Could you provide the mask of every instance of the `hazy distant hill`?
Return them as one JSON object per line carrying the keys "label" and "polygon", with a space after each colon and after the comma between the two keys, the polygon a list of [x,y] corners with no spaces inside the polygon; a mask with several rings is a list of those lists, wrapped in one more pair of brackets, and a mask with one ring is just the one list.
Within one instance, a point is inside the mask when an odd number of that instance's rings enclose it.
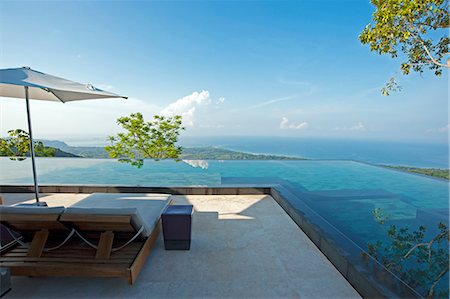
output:
{"label": "hazy distant hill", "polygon": [[65,143],[65,142],[57,140],[41,140],[44,144],[44,145],[60,149],[66,152],[72,153],[73,154],[77,156],[88,158],[108,158],[108,154],[105,150],[104,147],[86,147],[70,146]]}
{"label": "hazy distant hill", "polygon": [[58,148],[55,148],[55,157],[81,157],[81,156],[70,153],[62,150]]}
{"label": "hazy distant hill", "polygon": [[274,155],[254,154],[235,151],[214,147],[196,147],[194,148],[183,148],[182,159],[193,160],[302,160],[302,158],[281,156]]}
{"label": "hazy distant hill", "polygon": [[[183,152],[180,159],[195,160],[301,160],[302,158],[272,155],[254,154],[235,151],[214,147],[197,147],[193,148],[183,148]],[[87,147],[69,146],[64,142],[57,140],[41,140],[45,145],[59,149],[63,151],[77,156],[89,158],[108,158],[108,154],[103,147]]]}

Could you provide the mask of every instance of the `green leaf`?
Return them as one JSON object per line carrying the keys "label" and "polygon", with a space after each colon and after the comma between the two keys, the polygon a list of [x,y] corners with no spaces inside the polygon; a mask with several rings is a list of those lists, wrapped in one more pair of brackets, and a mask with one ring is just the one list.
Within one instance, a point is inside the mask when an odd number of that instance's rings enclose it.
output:
{"label": "green leaf", "polygon": [[119,158],[120,162],[128,163],[138,168],[142,167],[144,163],[144,159],[153,159],[157,161],[163,159],[173,159],[177,160],[181,154],[182,148],[176,145],[180,133],[183,129],[181,116],[166,117],[154,114],[153,121],[147,122],[141,113],[133,113],[128,116],[121,117],[117,120],[117,124],[121,126],[124,131],[114,136],[109,136],[108,139],[111,144],[105,148],[111,158]]}

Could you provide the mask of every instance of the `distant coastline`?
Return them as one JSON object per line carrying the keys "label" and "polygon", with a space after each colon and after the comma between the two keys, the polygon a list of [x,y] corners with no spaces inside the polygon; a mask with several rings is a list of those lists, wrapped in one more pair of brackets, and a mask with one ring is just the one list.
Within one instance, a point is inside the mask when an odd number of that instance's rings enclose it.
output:
{"label": "distant coastline", "polygon": [[[183,147],[183,151],[181,159],[186,160],[294,160],[315,160],[301,157],[267,154],[258,154],[226,149],[224,148],[213,146],[203,146],[201,147]],[[55,148],[55,157],[93,158],[109,158],[108,154],[103,147],[97,146],[70,146],[63,141],[55,140],[41,140],[46,146]],[[368,163],[388,168],[442,179],[450,180],[450,173],[448,168],[420,167],[416,167],[375,163]]]}
{"label": "distant coastline", "polygon": [[[265,154],[256,154],[230,150],[218,147],[206,146],[202,147],[183,147],[183,151],[180,158],[188,160],[306,160],[306,158],[292,156]],[[91,158],[109,158],[108,154],[104,148],[105,147],[92,146],[88,147],[84,146],[68,146],[65,142],[56,140],[51,141],[47,140],[41,140],[45,146],[56,148],[56,157],[68,157],[70,154],[72,157]],[[62,153],[65,155],[58,155]]]}
{"label": "distant coastline", "polygon": [[402,166],[384,165],[380,165],[380,166],[392,169],[394,169],[411,173],[421,174],[422,175],[434,177],[447,180],[450,180],[450,173],[449,169],[433,168],[426,168],[412,167]]}

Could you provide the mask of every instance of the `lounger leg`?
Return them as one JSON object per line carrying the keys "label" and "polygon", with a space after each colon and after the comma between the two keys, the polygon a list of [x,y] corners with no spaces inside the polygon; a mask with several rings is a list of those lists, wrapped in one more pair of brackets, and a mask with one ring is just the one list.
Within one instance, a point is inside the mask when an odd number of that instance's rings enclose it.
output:
{"label": "lounger leg", "polygon": [[42,230],[35,233],[28,252],[26,257],[39,257],[41,256],[45,246],[49,233],[47,229],[42,229]]}
{"label": "lounger leg", "polygon": [[109,259],[110,257],[111,252],[114,238],[114,233],[111,232],[113,231],[106,231],[101,234],[100,239],[98,244],[98,248],[96,254],[96,259]]}

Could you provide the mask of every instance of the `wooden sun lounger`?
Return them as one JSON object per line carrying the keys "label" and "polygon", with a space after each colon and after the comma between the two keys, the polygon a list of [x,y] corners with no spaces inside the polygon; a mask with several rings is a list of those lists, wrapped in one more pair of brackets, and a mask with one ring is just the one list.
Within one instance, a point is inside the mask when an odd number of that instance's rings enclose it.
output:
{"label": "wooden sun lounger", "polygon": [[[100,237],[97,250],[90,247],[80,240],[75,237],[77,242],[71,242],[56,250],[48,252],[43,251],[40,257],[30,257],[29,249],[22,246],[18,246],[6,252],[1,254],[0,263],[1,267],[8,267],[11,271],[11,275],[24,276],[76,276],[99,277],[122,277],[127,279],[129,284],[133,284],[144,264],[151,250],[160,230],[158,224],[153,231],[150,237],[144,240],[135,240],[126,247],[116,252],[111,253],[111,249],[115,234],[112,230],[107,230],[102,233]],[[109,216],[107,217],[101,217],[92,221],[85,222],[87,225],[98,224],[97,220],[102,220],[101,224],[107,226],[111,229],[123,231],[132,228],[129,222],[126,221],[126,217],[120,216]],[[71,216],[71,221],[86,220],[86,215],[82,215],[83,218],[78,219],[75,217]]]}
{"label": "wooden sun lounger", "polygon": [[[58,219],[60,215],[60,211],[55,213],[43,214],[16,214],[2,213],[0,216],[1,223],[11,230],[15,231],[19,231],[23,233],[25,237],[29,237],[31,241],[30,245],[26,251],[26,258],[35,258],[40,257],[49,236],[49,232],[60,231],[67,232],[68,228],[59,222]],[[2,258],[1,262],[3,262],[3,251],[2,254]],[[6,231],[2,232],[6,234]]]}
{"label": "wooden sun lounger", "polygon": [[[75,276],[98,277],[117,277],[126,278],[129,284],[133,284],[138,276],[148,257],[160,230],[160,221],[159,217],[150,234],[146,237],[139,236],[122,249],[116,251],[111,250],[122,245],[139,232],[132,224],[132,215],[105,215],[67,214],[63,213],[59,215],[24,215],[20,214],[0,216],[1,223],[12,229],[22,232],[35,232],[30,247],[18,245],[1,253],[0,266],[10,268],[11,275],[15,276]],[[59,241],[63,240],[73,228],[86,239],[95,244],[99,248],[94,249],[75,234],[62,247],[49,251],[45,250],[44,247],[50,247],[47,241],[47,237],[56,231],[60,234]]]}

